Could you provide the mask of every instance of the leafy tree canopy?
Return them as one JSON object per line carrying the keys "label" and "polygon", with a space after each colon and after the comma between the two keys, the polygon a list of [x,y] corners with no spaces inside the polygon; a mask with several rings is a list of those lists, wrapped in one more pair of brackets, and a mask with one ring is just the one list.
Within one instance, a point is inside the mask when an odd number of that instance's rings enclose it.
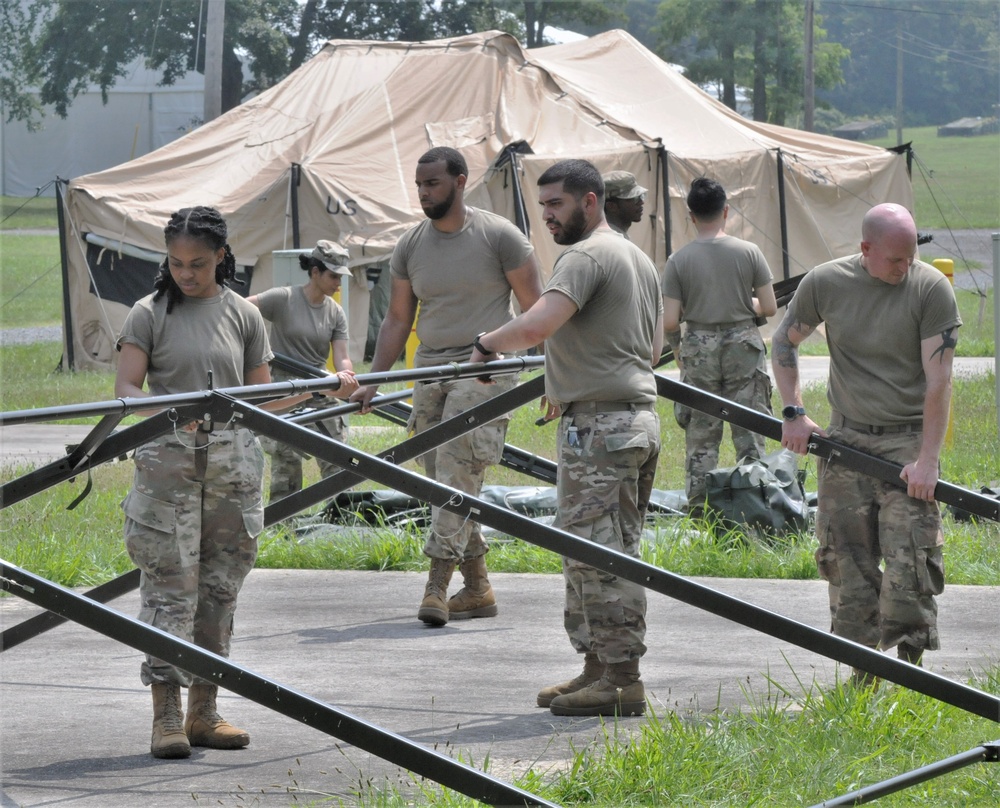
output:
{"label": "leafy tree canopy", "polygon": [[[45,106],[64,118],[74,98],[91,86],[98,86],[106,103],[108,91],[137,59],[143,59],[147,67],[161,73],[163,84],[171,84],[190,70],[204,71],[205,35],[208,5],[204,0],[0,0],[0,20],[4,43],[0,92],[10,119],[21,119],[36,128]],[[545,25],[585,24],[610,26],[624,23],[623,0],[373,0],[226,0],[222,90],[224,111],[236,106],[246,94],[268,88],[309,59],[327,39],[395,40],[418,41],[493,29],[508,31],[532,47],[542,44]]]}

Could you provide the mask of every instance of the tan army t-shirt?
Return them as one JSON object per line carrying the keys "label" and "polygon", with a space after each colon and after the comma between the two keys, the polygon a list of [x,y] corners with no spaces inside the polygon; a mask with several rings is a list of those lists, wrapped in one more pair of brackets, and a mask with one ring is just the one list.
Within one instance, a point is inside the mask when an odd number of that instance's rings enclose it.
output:
{"label": "tan army t-shirt", "polygon": [[668,258],[663,277],[662,292],[665,296],[682,302],[685,321],[713,325],[743,321],[754,318],[753,301],[754,290],[771,282],[772,274],[761,250],[753,243],[729,235],[709,240],[690,242]]}
{"label": "tan army t-shirt", "polygon": [[828,397],[833,409],[850,419],[872,426],[921,422],[926,384],[921,355],[920,341],[962,324],[952,287],[943,273],[917,260],[899,285],[894,286],[871,277],[862,266],[859,254],[823,264],[807,273],[794,295],[788,311],[789,322],[798,322],[814,327],[824,322],[831,357]]}
{"label": "tan army t-shirt", "polygon": [[166,294],[154,303],[152,293],[136,302],[127,317],[117,342],[135,344],[149,356],[147,375],[148,390],[153,395],[168,395],[208,389],[208,371],[212,370],[212,387],[219,388],[242,386],[247,372],[267,362],[273,357],[262,316],[256,307],[225,286],[218,295],[210,298],[185,298],[176,304],[168,316]]}
{"label": "tan army t-shirt", "polygon": [[563,406],[574,401],[616,401],[638,403],[654,403],[657,395],[652,366],[652,347],[657,320],[663,310],[658,274],[652,262],[636,245],[612,230],[599,229],[565,250],[557,260],[543,294],[565,294],[579,310],[546,341],[546,395]]}
{"label": "tan army t-shirt", "polygon": [[257,295],[258,306],[264,318],[272,323],[270,340],[273,351],[304,362],[314,367],[325,369],[332,341],[348,339],[347,319],[342,307],[330,297],[324,297],[319,304],[312,304],[306,296],[304,286],[273,287]]}
{"label": "tan army t-shirt", "polygon": [[390,265],[392,276],[409,281],[420,305],[416,333],[421,343],[417,353],[417,365],[422,366],[467,360],[472,351],[472,342],[477,334],[495,329],[512,319],[511,288],[505,273],[524,265],[534,250],[530,242],[511,222],[499,215],[471,207],[464,228],[454,233],[440,233],[428,218],[402,235],[393,252]]}

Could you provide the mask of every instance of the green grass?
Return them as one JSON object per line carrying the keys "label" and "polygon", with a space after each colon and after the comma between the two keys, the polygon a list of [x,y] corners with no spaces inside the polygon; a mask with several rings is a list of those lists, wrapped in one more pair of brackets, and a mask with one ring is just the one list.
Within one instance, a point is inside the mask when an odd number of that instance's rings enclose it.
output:
{"label": "green grass", "polygon": [[[938,137],[936,127],[922,127],[903,130],[903,142],[911,141],[917,158],[914,163],[912,178],[915,200],[915,217],[920,230],[947,228],[956,229],[983,228],[996,229],[1000,224],[1000,134],[971,137]],[[897,145],[894,131],[889,137],[868,141],[874,145],[889,147]]]}
{"label": "green grass", "polygon": [[13,234],[0,231],[0,327],[6,328],[61,325],[62,320],[62,283],[58,236]]}
{"label": "green grass", "polygon": [[58,227],[56,203],[55,197],[20,197],[0,196],[0,229],[8,230],[13,229],[49,229]]}

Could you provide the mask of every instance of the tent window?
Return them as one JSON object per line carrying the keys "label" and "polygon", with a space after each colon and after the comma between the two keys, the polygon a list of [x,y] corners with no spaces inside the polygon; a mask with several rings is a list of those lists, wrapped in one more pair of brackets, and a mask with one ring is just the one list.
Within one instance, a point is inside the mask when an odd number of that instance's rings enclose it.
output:
{"label": "tent window", "polygon": [[[153,285],[159,266],[157,262],[149,261],[92,243],[87,243],[87,259],[91,276],[90,292],[103,300],[116,302],[131,307],[138,300],[154,291]],[[252,268],[246,267],[238,267],[236,279],[244,281],[242,285],[234,284],[232,289],[245,298],[249,292]]]}
{"label": "tent window", "polygon": [[87,244],[87,261],[90,268],[91,280],[90,292],[104,300],[116,302],[131,307],[137,300],[153,291],[153,284],[158,268],[156,263],[144,260],[93,244]]}

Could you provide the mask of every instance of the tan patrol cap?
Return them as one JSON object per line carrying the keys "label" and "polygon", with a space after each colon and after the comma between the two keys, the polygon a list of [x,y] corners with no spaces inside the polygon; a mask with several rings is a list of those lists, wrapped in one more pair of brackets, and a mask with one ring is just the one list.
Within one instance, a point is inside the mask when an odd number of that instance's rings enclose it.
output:
{"label": "tan patrol cap", "polygon": [[647,189],[637,184],[636,178],[632,173],[621,170],[616,170],[602,175],[605,187],[605,198],[630,199],[639,197],[647,193]]}
{"label": "tan patrol cap", "polygon": [[312,252],[311,257],[323,262],[328,269],[337,274],[350,277],[351,272],[348,266],[349,254],[347,250],[335,242],[328,240],[320,240]]}

